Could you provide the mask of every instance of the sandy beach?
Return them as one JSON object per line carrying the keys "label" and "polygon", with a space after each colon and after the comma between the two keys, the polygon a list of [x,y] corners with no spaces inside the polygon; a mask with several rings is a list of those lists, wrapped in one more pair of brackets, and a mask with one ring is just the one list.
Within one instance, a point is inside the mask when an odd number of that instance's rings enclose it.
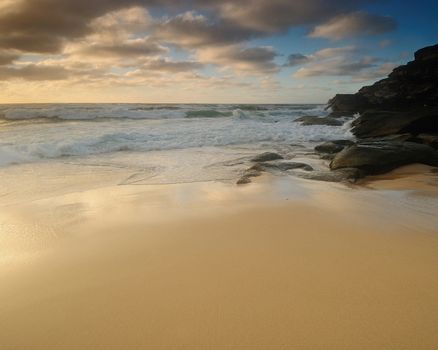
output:
{"label": "sandy beach", "polygon": [[21,191],[23,197],[2,195],[0,215],[1,230],[0,291],[0,344],[3,349],[311,349],[436,349],[438,345],[438,264],[437,173],[424,166],[419,176],[415,167],[408,167],[354,187],[313,181],[267,176],[248,186],[217,182],[169,185],[137,186],[110,186],[91,184],[80,177],[63,178],[63,192],[58,192],[55,185],[43,195],[30,185]]}

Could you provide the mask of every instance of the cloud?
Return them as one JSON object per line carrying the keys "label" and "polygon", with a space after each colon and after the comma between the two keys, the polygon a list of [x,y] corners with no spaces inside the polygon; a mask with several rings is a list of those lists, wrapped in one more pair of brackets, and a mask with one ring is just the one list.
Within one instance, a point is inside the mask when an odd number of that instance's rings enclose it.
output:
{"label": "cloud", "polygon": [[180,9],[198,9],[210,19],[206,28],[207,32],[196,30],[204,27],[200,18],[177,17],[169,19],[164,27],[166,33],[177,34],[173,29],[181,28],[194,37],[199,37],[200,42],[207,37],[229,41],[245,40],[254,36],[268,34],[285,30],[289,27],[320,22],[348,10],[356,10],[359,6],[373,0],[269,0],[243,0],[239,1],[227,0],[67,0],[28,0],[4,1],[0,15],[0,47],[16,49],[27,52],[56,53],[61,51],[66,42],[86,36],[94,30],[90,24],[94,20],[111,12],[136,8],[154,8],[163,13],[174,13]]}
{"label": "cloud", "polygon": [[393,41],[389,39],[386,39],[379,42],[379,47],[383,49],[388,47],[392,45],[393,43]]}
{"label": "cloud", "polygon": [[303,63],[304,66],[296,71],[293,76],[297,78],[326,77],[328,76],[350,78],[348,83],[355,82],[361,82],[368,81],[384,77],[397,65],[392,62],[386,62],[376,57],[368,56],[364,56],[362,52],[353,46],[343,46],[345,47],[325,48],[307,56],[307,61]]}
{"label": "cloud", "polygon": [[160,40],[191,48],[209,45],[225,45],[250,39],[258,34],[257,32],[241,27],[229,22],[218,21],[214,21],[203,15],[198,14],[192,10],[179,15],[159,21],[155,24],[153,32],[155,37]]}
{"label": "cloud", "polygon": [[315,63],[308,67],[301,68],[295,73],[295,77],[301,78],[305,77],[324,76],[349,76],[357,74],[365,69],[374,67],[376,62],[376,58],[365,58],[357,60],[352,60],[349,58],[340,57],[335,59],[324,61],[319,61]]}
{"label": "cloud", "polygon": [[238,71],[245,72],[250,72],[258,74],[269,74],[277,71],[278,67],[274,60],[278,55],[272,47],[243,47],[239,45],[233,45],[231,46],[206,48],[198,51],[198,59],[202,62],[216,64],[231,68]]}
{"label": "cloud", "polygon": [[137,58],[142,56],[157,55],[167,53],[169,50],[155,42],[149,39],[151,38],[139,38],[137,39],[128,39],[124,41],[108,43],[101,43],[97,42],[82,44],[71,52],[74,54],[82,56],[105,57],[117,57],[126,58],[133,57]]}
{"label": "cloud", "polygon": [[16,52],[14,51],[4,50],[0,50],[0,66],[3,65],[7,65],[18,59],[20,55]]}
{"label": "cloud", "polygon": [[[19,79],[36,80],[65,80],[72,83],[113,84],[149,84],[152,76],[158,79],[157,84],[170,84],[176,74],[181,81],[205,81],[200,70],[209,65],[218,77],[225,75],[249,77],[274,85],[270,79],[282,67],[277,63],[278,55],[273,47],[251,45],[250,40],[268,37],[300,25],[313,26],[319,23],[330,23],[330,18],[337,18],[347,11],[353,13],[364,4],[375,0],[206,0],[0,0],[0,58],[1,76],[5,80]],[[330,48],[307,56],[297,53],[290,55],[283,66],[305,65],[306,69],[312,70],[317,61],[329,66],[326,60],[343,55],[352,54],[349,48]],[[33,62],[24,62],[28,54],[32,54]],[[177,60],[175,52],[184,59]],[[162,76],[173,73],[166,79]],[[347,71],[346,62],[342,68]]]}
{"label": "cloud", "polygon": [[284,65],[284,66],[289,67],[298,66],[296,65],[301,65],[308,62],[310,59],[309,57],[302,54],[296,53],[297,54],[293,54],[289,55],[287,61]]}
{"label": "cloud", "polygon": [[276,32],[285,30],[292,26],[310,24],[322,21],[348,10],[355,9],[362,4],[371,1],[351,0],[272,0],[268,1],[264,0],[242,0],[240,1],[224,1],[220,7],[220,11],[223,17],[238,23],[243,27],[265,32]]}
{"label": "cloud", "polygon": [[336,40],[344,39],[350,37],[382,34],[394,30],[397,25],[396,21],[390,17],[371,14],[359,11],[360,12],[355,12],[338,16],[321,25],[316,26],[309,35],[310,37],[319,38],[324,38]]}
{"label": "cloud", "polygon": [[155,59],[157,60],[152,60],[148,62],[143,66],[147,70],[166,72],[177,73],[191,71],[203,68],[204,64],[194,61],[173,61],[166,59]]}
{"label": "cloud", "polygon": [[22,67],[0,67],[0,80],[7,80],[20,79],[32,81],[64,80],[69,77],[69,72],[65,68],[61,67],[51,66],[43,66],[34,64],[30,64]]}

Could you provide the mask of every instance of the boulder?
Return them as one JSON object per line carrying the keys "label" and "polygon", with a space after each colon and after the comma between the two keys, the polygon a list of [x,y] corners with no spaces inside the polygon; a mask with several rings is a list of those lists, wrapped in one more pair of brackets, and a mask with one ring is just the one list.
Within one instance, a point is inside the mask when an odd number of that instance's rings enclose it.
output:
{"label": "boulder", "polygon": [[387,111],[383,110],[377,111],[368,111],[361,114],[361,116],[352,123],[352,131],[354,135],[360,138],[365,138],[383,136],[404,133],[409,133],[414,135],[425,132],[433,133],[434,132],[438,132],[438,107],[423,107],[419,109],[404,112],[400,111]]}
{"label": "boulder", "polygon": [[297,122],[301,122],[303,126],[304,125],[306,126],[315,125],[320,125],[335,126],[339,126],[343,125],[343,123],[335,118],[327,117],[307,116],[302,116],[304,117],[300,117],[295,120]]}
{"label": "boulder", "polygon": [[277,153],[271,152],[267,152],[260,154],[251,159],[252,162],[263,162],[281,159],[285,159],[282,156]]}
{"label": "boulder", "polygon": [[348,182],[353,183],[365,176],[364,172],[362,170],[355,168],[343,168],[338,170],[328,171],[318,171],[310,173],[304,173],[299,176],[311,180],[323,181],[330,182]]}
{"label": "boulder", "polygon": [[316,152],[324,154],[333,154],[338,153],[344,149],[345,147],[350,146],[354,144],[354,142],[349,140],[335,140],[333,141],[329,141],[322,144],[316,146],[315,149]]}
{"label": "boulder", "polygon": [[251,178],[246,176],[242,176],[236,183],[237,185],[241,185],[248,184],[252,182]]}
{"label": "boulder", "polygon": [[348,117],[353,115],[363,110],[367,105],[367,100],[363,97],[359,95],[355,94],[338,94],[328,102],[327,109],[331,108],[331,112],[329,116],[334,118],[346,116]]}
{"label": "boulder", "polygon": [[418,50],[415,54],[415,60],[394,69],[388,77],[370,86],[363,87],[355,95],[337,95],[327,103],[332,110],[331,117],[345,114],[360,113],[359,118],[354,121],[352,133],[359,138],[368,138],[403,133],[409,133],[416,135],[424,133],[431,134],[438,133],[438,44]]}
{"label": "boulder", "polygon": [[427,145],[410,142],[397,142],[375,141],[369,142],[362,142],[349,147],[338,153],[329,166],[333,170],[348,168],[356,168],[362,170],[366,175],[373,174],[381,174],[401,166],[416,163],[420,163],[433,166],[438,166],[438,153],[431,147]]}
{"label": "boulder", "polygon": [[274,170],[285,171],[297,169],[301,169],[307,171],[311,171],[314,169],[309,165],[304,163],[288,161],[270,161],[272,162],[267,162],[259,163],[250,168],[250,169],[259,171]]}
{"label": "boulder", "polygon": [[438,134],[420,134],[416,136],[420,139],[422,143],[426,144],[436,149],[438,149]]}
{"label": "boulder", "polygon": [[237,184],[239,185],[251,183],[252,182],[251,178],[260,176],[261,175],[262,175],[261,171],[260,171],[253,169],[249,168],[251,169],[246,170],[236,183]]}
{"label": "boulder", "polygon": [[425,47],[425,48],[418,50],[415,54],[415,60],[418,61],[425,61],[431,59],[438,59],[438,45],[434,45],[434,46]]}

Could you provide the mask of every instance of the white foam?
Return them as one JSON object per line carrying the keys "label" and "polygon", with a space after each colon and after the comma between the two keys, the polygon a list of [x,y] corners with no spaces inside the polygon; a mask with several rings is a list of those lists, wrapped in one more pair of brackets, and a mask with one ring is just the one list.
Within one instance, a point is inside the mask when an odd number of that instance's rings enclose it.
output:
{"label": "white foam", "polygon": [[[74,105],[70,107],[65,105],[46,105],[38,108],[34,106],[2,107],[9,119],[27,119],[23,122],[9,122],[0,128],[0,166],[44,159],[54,159],[73,156],[80,157],[124,151],[142,152],[196,148],[203,147],[226,147],[240,145],[286,144],[344,138],[348,132],[343,128],[327,126],[304,126],[293,121],[299,116],[314,114],[317,110],[322,112],[322,106],[271,106],[253,110],[245,110],[237,109],[233,106],[191,106],[153,107],[141,105]],[[219,114],[215,117],[205,118],[201,112],[197,118],[185,118],[187,112],[200,110],[232,111],[232,117]],[[123,119],[121,113],[115,120],[101,117],[136,109],[132,113],[146,113],[147,117]],[[31,121],[43,115],[58,118],[61,110],[66,122],[44,123]],[[94,116],[85,121],[84,115]],[[79,118],[76,113],[83,108]]]}

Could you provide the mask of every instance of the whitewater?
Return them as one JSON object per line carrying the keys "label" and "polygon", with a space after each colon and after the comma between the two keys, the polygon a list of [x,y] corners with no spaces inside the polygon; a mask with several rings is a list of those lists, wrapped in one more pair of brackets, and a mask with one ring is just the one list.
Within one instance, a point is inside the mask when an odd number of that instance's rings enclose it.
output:
{"label": "whitewater", "polygon": [[36,105],[0,105],[0,168],[20,165],[53,162],[57,163],[98,164],[122,167],[162,167],[167,161],[166,170],[184,172],[181,164],[200,170],[205,169],[219,161],[223,162],[271,149],[276,149],[297,145],[307,146],[326,140],[352,137],[346,128],[329,126],[303,126],[294,119],[307,115],[325,116],[328,112],[324,110],[324,105],[171,105],[127,104],[40,104]]}

